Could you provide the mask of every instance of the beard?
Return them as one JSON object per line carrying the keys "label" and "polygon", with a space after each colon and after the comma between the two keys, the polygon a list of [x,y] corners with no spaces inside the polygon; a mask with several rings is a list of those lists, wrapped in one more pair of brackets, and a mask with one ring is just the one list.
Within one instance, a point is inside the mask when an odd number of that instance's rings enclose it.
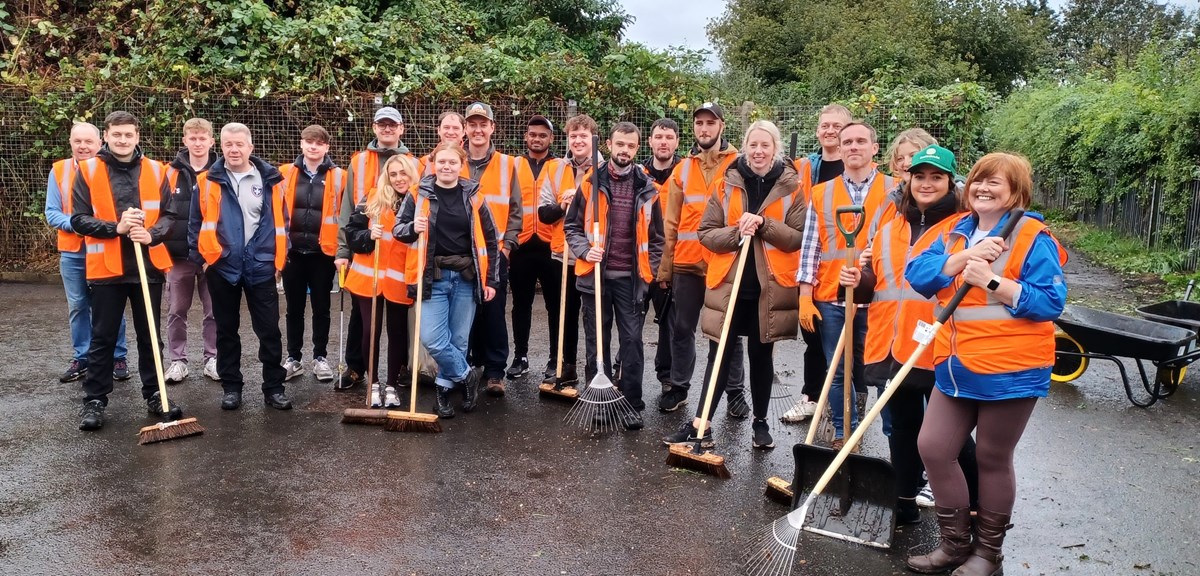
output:
{"label": "beard", "polygon": [[633,161],[632,157],[620,156],[614,156],[610,159],[617,167],[622,169],[626,168],[631,165]]}

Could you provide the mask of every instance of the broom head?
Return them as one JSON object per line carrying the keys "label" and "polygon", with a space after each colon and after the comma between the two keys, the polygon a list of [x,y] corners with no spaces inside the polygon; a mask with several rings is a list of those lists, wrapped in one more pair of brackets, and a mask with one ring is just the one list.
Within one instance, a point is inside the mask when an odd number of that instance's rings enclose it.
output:
{"label": "broom head", "polygon": [[341,422],[344,424],[355,424],[381,426],[385,424],[388,416],[388,411],[384,409],[374,409],[350,408],[344,410]]}
{"label": "broom head", "polygon": [[579,392],[574,386],[561,386],[549,383],[543,383],[539,385],[539,394],[554,397],[561,398],[574,401],[579,397]]}
{"label": "broom head", "polygon": [[198,422],[197,418],[186,418],[179,420],[159,423],[141,428],[138,434],[139,439],[138,444],[142,445],[167,441],[190,436],[202,434],[205,430]]}
{"label": "broom head", "polygon": [[726,479],[731,478],[731,474],[725,464],[725,458],[710,451],[704,451],[695,443],[690,443],[671,444],[666,462],[669,466],[688,469],[721,478]]}
{"label": "broom head", "polygon": [[439,433],[443,431],[437,415],[413,412],[393,411],[388,411],[385,418],[384,428],[388,431],[399,432],[432,433]]}
{"label": "broom head", "polygon": [[779,477],[772,476],[767,481],[764,496],[771,500],[783,505],[791,507],[793,505],[794,495],[790,482]]}

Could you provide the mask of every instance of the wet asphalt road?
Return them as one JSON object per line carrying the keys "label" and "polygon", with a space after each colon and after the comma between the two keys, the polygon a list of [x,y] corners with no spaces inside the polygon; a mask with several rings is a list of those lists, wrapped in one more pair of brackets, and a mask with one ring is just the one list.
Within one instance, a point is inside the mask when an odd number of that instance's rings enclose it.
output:
{"label": "wet asphalt road", "polygon": [[[117,384],[102,432],[85,434],[76,429],[81,387],[56,382],[69,351],[65,307],[60,285],[0,285],[0,522],[0,574],[433,574],[657,575],[662,574],[737,574],[750,535],[787,511],[761,497],[765,478],[791,474],[791,445],[802,440],[803,427],[772,425],[778,449],[767,452],[751,450],[749,422],[729,419],[722,406],[715,423],[719,451],[734,476],[728,481],[669,468],[659,438],[682,422],[685,413],[646,412],[646,430],[593,436],[562,424],[568,405],[537,398],[535,374],[512,385],[506,399],[485,398],[479,411],[446,421],[439,435],[403,434],[339,423],[341,409],[361,403],[361,394],[336,393],[307,374],[287,385],[298,409],[277,413],[258,402],[254,338],[245,327],[246,403],[237,413],[219,410],[220,387],[200,377],[198,336],[190,343],[192,376],[170,392],[208,431],[202,436],[148,446],[136,445],[136,430],[150,423],[133,381]],[[1097,364],[1073,385],[1057,385],[1036,410],[1018,451],[1018,500],[1006,549],[1006,574],[1200,574],[1200,380],[1191,375],[1175,396],[1149,409],[1134,408],[1123,396],[1115,368]],[[922,525],[898,530],[892,550],[880,551],[807,534],[801,538],[795,573],[812,575],[903,574],[903,555],[935,545],[935,522],[928,510]],[[801,372],[801,343],[778,345],[776,369],[786,383]],[[544,318],[536,317],[531,362],[536,369],[545,363]],[[877,423],[867,439],[866,454],[887,454]],[[658,386],[647,366],[647,403],[657,400]],[[432,394],[422,390],[421,406],[428,410]],[[654,341],[655,325],[648,320],[646,341]],[[699,400],[696,386],[687,411]]]}

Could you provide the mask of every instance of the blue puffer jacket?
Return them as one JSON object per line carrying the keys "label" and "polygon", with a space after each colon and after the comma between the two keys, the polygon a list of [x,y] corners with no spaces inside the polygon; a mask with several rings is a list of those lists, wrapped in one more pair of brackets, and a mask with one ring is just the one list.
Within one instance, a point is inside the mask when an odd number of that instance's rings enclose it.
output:
{"label": "blue puffer jacket", "polygon": [[[275,167],[255,156],[251,156],[250,160],[260,173],[264,185],[263,202],[259,225],[249,243],[243,244],[244,230],[242,211],[227,173],[224,159],[217,160],[208,171],[207,179],[220,186],[222,194],[220,213],[217,229],[218,238],[223,249],[221,257],[211,265],[224,279],[234,285],[244,281],[246,285],[255,285],[274,280],[276,271],[274,262],[276,253],[273,196],[270,190],[284,179]],[[203,218],[199,206],[201,193],[193,194],[188,228],[189,258],[201,266],[204,262],[198,251],[198,239]],[[288,210],[284,207],[284,222],[277,224],[287,229]]]}

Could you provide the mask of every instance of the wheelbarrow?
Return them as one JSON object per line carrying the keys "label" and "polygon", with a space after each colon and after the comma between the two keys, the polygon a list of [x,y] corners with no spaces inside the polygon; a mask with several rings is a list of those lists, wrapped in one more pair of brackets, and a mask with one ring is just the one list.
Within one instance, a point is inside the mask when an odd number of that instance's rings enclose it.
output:
{"label": "wheelbarrow", "polygon": [[[1168,397],[1178,383],[1168,384],[1172,379],[1181,379],[1184,368],[1200,358],[1200,350],[1195,347],[1196,331],[1167,323],[1128,316],[1068,304],[1057,323],[1055,364],[1052,370],[1052,381],[1069,382],[1079,377],[1087,370],[1090,358],[1112,361],[1118,368],[1127,397],[1136,406],[1149,407],[1161,399]],[[1135,360],[1147,399],[1135,394],[1124,364],[1117,355]],[[1152,382],[1147,372],[1144,362],[1149,362],[1159,370]]]}
{"label": "wheelbarrow", "polygon": [[[1172,325],[1200,333],[1200,303],[1190,301],[1190,297],[1195,284],[1195,280],[1189,280],[1183,299],[1165,301],[1137,308],[1136,312],[1141,316],[1150,320]],[[1169,363],[1160,364],[1157,377],[1162,380],[1164,396],[1169,396],[1174,393],[1188,371],[1186,365],[1177,367]],[[1200,343],[1199,339],[1191,345],[1193,350]]]}

